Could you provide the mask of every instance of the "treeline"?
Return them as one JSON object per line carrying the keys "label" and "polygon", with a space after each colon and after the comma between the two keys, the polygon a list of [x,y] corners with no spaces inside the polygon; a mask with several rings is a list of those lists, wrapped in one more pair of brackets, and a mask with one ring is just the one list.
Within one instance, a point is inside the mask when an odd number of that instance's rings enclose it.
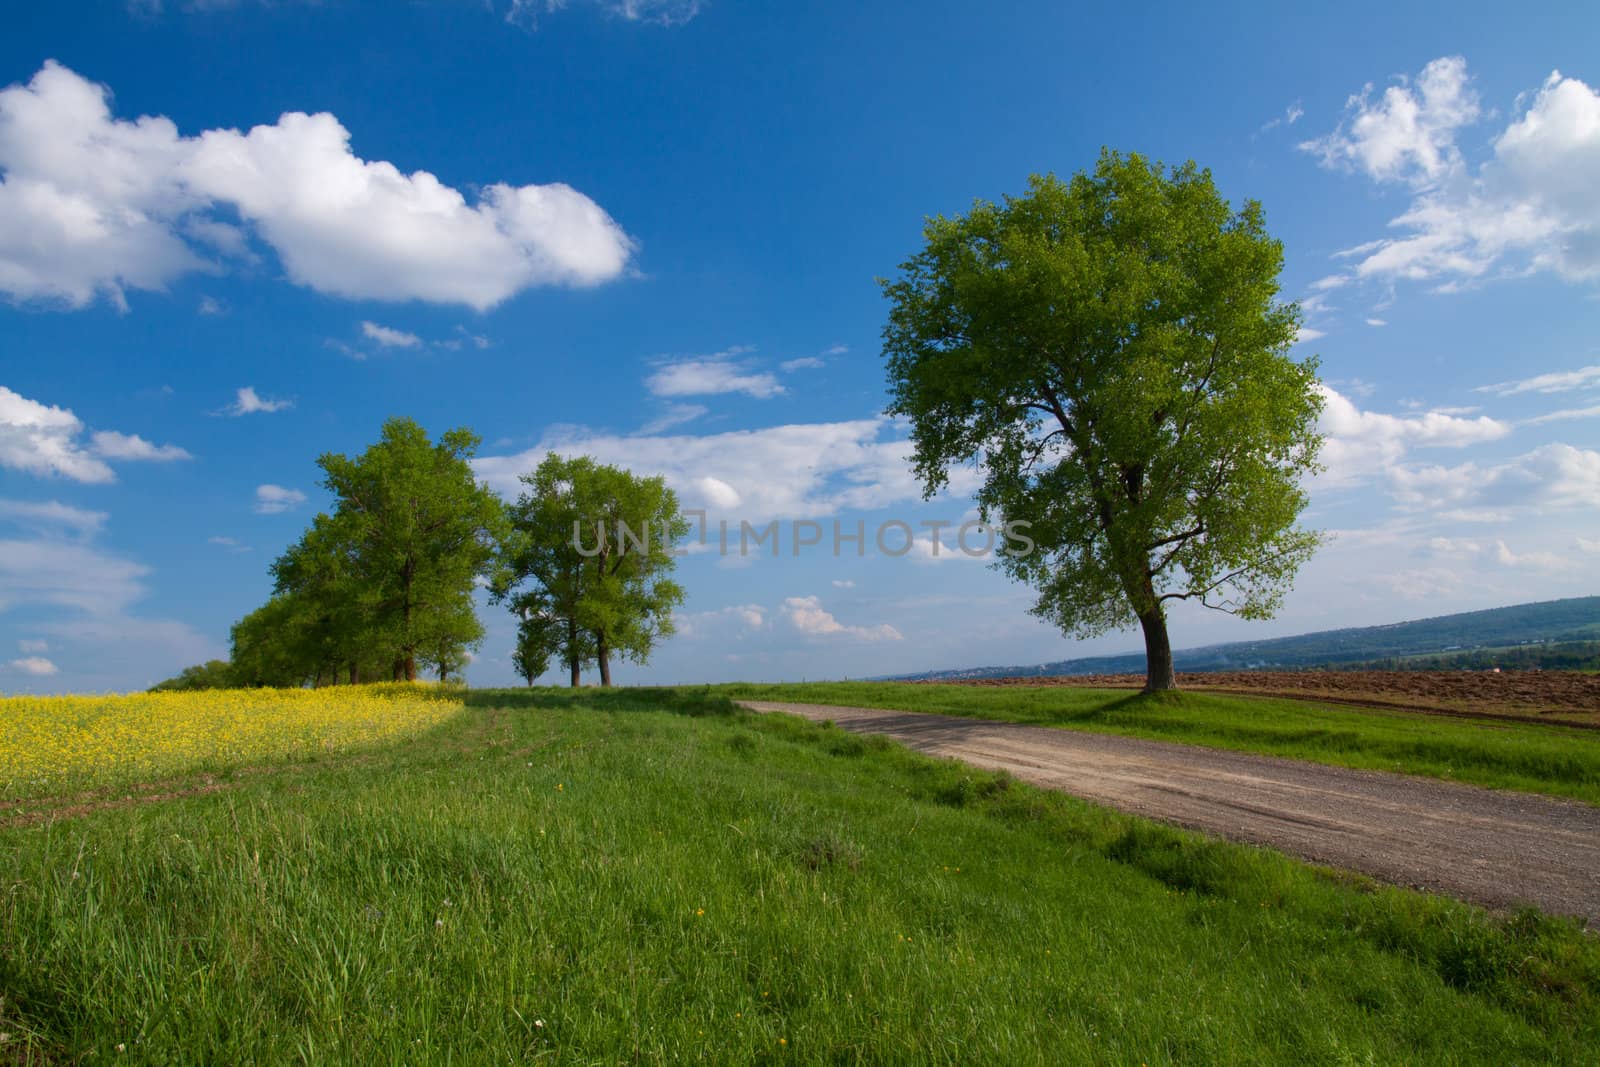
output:
{"label": "treeline", "polygon": [[1575,641],[1444,653],[1428,656],[1386,657],[1361,662],[1335,664],[1330,670],[1402,670],[1425,671],[1481,670],[1600,670],[1600,641]]}
{"label": "treeline", "polygon": [[271,567],[275,590],[270,599],[231,628],[231,659],[192,667],[155,689],[353,684],[387,679],[412,681],[425,671],[442,681],[458,678],[485,636],[473,599],[480,587],[519,620],[512,665],[530,686],[554,662],[564,666],[574,686],[590,666],[598,667],[601,684],[609,686],[616,657],[643,663],[659,640],[673,633],[672,612],[685,595],[671,577],[676,561],[675,544],[689,532],[674,495],[661,478],[646,478],[584,458],[549,457],[522,480],[526,489],[510,507],[475,479],[470,463],[481,440],[467,429],[450,430],[433,443],[412,419],[393,419],[384,424],[380,440],[356,458],[328,452],[318,459],[323,485],[336,500]]}

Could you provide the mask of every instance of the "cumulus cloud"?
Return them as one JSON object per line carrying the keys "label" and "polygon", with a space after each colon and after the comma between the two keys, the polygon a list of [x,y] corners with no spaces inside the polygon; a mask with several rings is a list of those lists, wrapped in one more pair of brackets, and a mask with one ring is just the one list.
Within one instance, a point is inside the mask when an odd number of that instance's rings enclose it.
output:
{"label": "cumulus cloud", "polygon": [[1491,157],[1475,166],[1464,158],[1458,143],[1461,131],[1486,116],[1461,57],[1447,57],[1430,62],[1414,82],[1403,80],[1374,99],[1370,87],[1348,101],[1345,119],[1332,133],[1300,145],[1327,166],[1359,171],[1378,183],[1403,185],[1412,195],[1410,206],[1390,223],[1401,235],[1376,239],[1346,250],[1356,278],[1426,280],[1447,291],[1490,275],[1550,271],[1573,282],[1600,278],[1600,201],[1591,192],[1600,184],[1600,94],[1581,80],[1554,72],[1491,142]]}
{"label": "cumulus cloud", "polygon": [[9,661],[8,665],[11,670],[33,676],[40,677],[52,676],[59,672],[59,668],[49,659],[39,656],[29,656]]}
{"label": "cumulus cloud", "polygon": [[251,385],[237,389],[235,401],[222,410],[226,413],[235,416],[241,416],[256,413],[273,413],[289,409],[295,402],[291,399],[282,399],[260,396]]}
{"label": "cumulus cloud", "polygon": [[362,321],[361,328],[363,335],[383,347],[399,347],[406,348],[417,347],[422,344],[421,338],[416,334],[389,327],[370,321]]}
{"label": "cumulus cloud", "polygon": [[0,91],[0,294],[80,308],[102,294],[123,307],[127,289],[160,290],[179,277],[197,271],[223,271],[229,260],[248,256],[252,237],[271,245],[291,281],[322,293],[354,299],[456,303],[484,310],[531,286],[590,286],[621,276],[634,252],[634,242],[596,202],[566,184],[485,184],[472,200],[426,171],[403,172],[391,162],[361,159],[350,148],[350,134],[333,115],[292,112],[250,130],[213,129],[185,138],[167,118],[146,116],[132,121],[112,117],[107,89],[50,60],[29,82]]}
{"label": "cumulus cloud", "polygon": [[137,436],[110,431],[95,432],[86,443],[82,440],[85,426],[71,410],[38,402],[0,385],[0,466],[40,476],[58,476],[89,484],[105,484],[115,481],[115,474],[106,460],[131,461],[166,461],[192,458],[185,450],[173,445],[157,446]]}
{"label": "cumulus cloud", "polygon": [[740,393],[758,398],[768,398],[784,393],[784,388],[773,374],[753,370],[739,357],[750,349],[742,347],[736,347],[710,356],[688,358],[665,363],[646,379],[645,385],[653,395],[668,397]]}
{"label": "cumulus cloud", "polygon": [[1499,463],[1395,467],[1388,473],[1392,493],[1402,504],[1413,509],[1467,513],[1477,510],[1507,516],[1516,508],[1600,508],[1600,453],[1563,444],[1549,444]]}
{"label": "cumulus cloud", "polygon": [[843,636],[865,641],[903,641],[903,636],[893,625],[861,626],[843,624],[825,609],[817,596],[789,597],[783,603],[783,611],[797,632],[811,636]]}
{"label": "cumulus cloud", "polygon": [[[832,423],[796,424],[702,435],[625,436],[570,429],[549,434],[536,447],[517,454],[479,457],[474,463],[477,474],[503,495],[514,496],[520,491],[518,476],[534,469],[547,453],[594,456],[598,461],[664,477],[687,507],[703,507],[715,514],[737,508],[729,518],[760,522],[775,518],[815,518],[921,499],[921,488],[909,466],[910,442],[894,433],[895,425],[883,417]],[[953,493],[973,492],[979,483],[975,474],[964,468],[952,472]]]}
{"label": "cumulus cloud", "polygon": [[109,459],[127,461],[144,461],[165,462],[191,459],[192,455],[182,448],[171,444],[157,446],[137,435],[129,435],[111,431],[98,431],[92,435],[91,442],[94,453]]}
{"label": "cumulus cloud", "polygon": [[818,357],[802,357],[781,362],[780,369],[787,373],[803,369],[816,369],[825,366],[825,361]]}
{"label": "cumulus cloud", "polygon": [[1501,439],[1511,432],[1511,425],[1484,415],[1473,418],[1437,411],[1401,416],[1363,410],[1336,390],[1325,385],[1320,387],[1325,401],[1318,428],[1326,436],[1321,458],[1328,470],[1318,480],[1325,486],[1348,486],[1394,470],[1413,448],[1459,448]]}
{"label": "cumulus cloud", "polygon": [[307,496],[301,491],[268,483],[257,486],[254,509],[259,514],[278,514],[292,510],[306,501]]}

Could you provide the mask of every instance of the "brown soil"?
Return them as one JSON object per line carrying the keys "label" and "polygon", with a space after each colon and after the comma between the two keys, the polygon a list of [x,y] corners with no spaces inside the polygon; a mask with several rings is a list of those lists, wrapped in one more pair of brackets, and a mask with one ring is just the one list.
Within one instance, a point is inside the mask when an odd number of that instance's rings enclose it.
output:
{"label": "brown soil", "polygon": [[[1313,700],[1490,718],[1506,717],[1600,726],[1600,674],[1559,671],[1488,672],[1400,671],[1237,671],[1179,674],[1179,684],[1184,689]],[[1103,688],[1141,688],[1145,679],[1134,674],[1049,677],[1015,677],[926,684],[960,684],[986,686],[1077,686]]]}
{"label": "brown soil", "polygon": [[1279,850],[1316,862],[1362,872],[1390,883],[1458,896],[1490,907],[1509,909],[1523,904],[1600,923],[1600,808],[1571,800],[1156,741],[985,720],[877,709],[744,701],[752,711],[785,712],[834,723],[848,731],[886,735],[929,755],[961,760],[1140,815]]}

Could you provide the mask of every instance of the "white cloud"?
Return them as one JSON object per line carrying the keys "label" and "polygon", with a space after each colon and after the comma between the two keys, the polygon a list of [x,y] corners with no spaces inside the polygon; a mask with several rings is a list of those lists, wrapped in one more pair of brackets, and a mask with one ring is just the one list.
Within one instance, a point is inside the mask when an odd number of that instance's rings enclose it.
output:
{"label": "white cloud", "polygon": [[[704,435],[625,436],[572,429],[550,433],[534,448],[513,455],[481,457],[473,463],[478,475],[502,494],[514,497],[521,489],[517,476],[533,470],[546,454],[585,455],[642,473],[662,475],[687,507],[704,507],[715,513],[736,493],[738,514],[729,517],[736,538],[737,520],[764,522],[774,518],[813,518],[921,499],[921,488],[909,466],[910,441],[886,435],[895,427],[888,419],[875,418],[831,423],[796,424]],[[975,473],[965,468],[952,471],[952,492],[971,493],[979,483]]]}
{"label": "white cloud", "polygon": [[1572,371],[1546,373],[1528,378],[1477,387],[1475,391],[1491,393],[1500,396],[1509,396],[1530,393],[1550,394],[1600,386],[1600,365],[1582,367]]}
{"label": "white cloud", "polygon": [[[421,300],[489,308],[533,285],[597,285],[624,273],[635,243],[593,200],[566,185],[485,184],[473,202],[426,171],[405,174],[390,162],[364,160],[351,152],[349,132],[330,114],[285,113],[274,123],[249,130],[215,129],[185,138],[167,118],[116,119],[110,114],[109,91],[51,60],[26,84],[0,90],[0,294],[80,308],[102,294],[124,307],[126,289],[160,290],[188,272],[224,270],[225,260],[247,254],[250,234],[273,246],[290,280],[323,293],[352,299]],[[242,218],[248,233],[224,220]]]}
{"label": "white cloud", "polygon": [[1329,469],[1317,480],[1327,486],[1344,486],[1360,483],[1371,476],[1393,471],[1414,447],[1458,448],[1501,439],[1511,432],[1510,424],[1485,416],[1467,418],[1439,411],[1401,416],[1365,411],[1333,388],[1321,386],[1325,402],[1318,429],[1326,438],[1320,459]]}
{"label": "white cloud", "polygon": [[292,510],[307,500],[306,495],[301,491],[268,483],[260,485],[256,488],[254,510],[261,514],[277,514]]}
{"label": "white cloud", "polygon": [[728,633],[730,626],[737,636],[762,629],[766,624],[766,609],[758,604],[740,604],[709,611],[674,614],[673,620],[678,636],[693,639]]}
{"label": "white cloud", "polygon": [[199,314],[206,316],[217,316],[225,314],[227,309],[219,300],[209,296],[202,296],[197,309]]}
{"label": "white cloud", "polygon": [[1404,83],[1390,88],[1375,102],[1368,91],[1351,98],[1345,121],[1331,135],[1301,144],[1325,165],[1357,169],[1376,181],[1404,184],[1412,193],[1411,205],[1391,223],[1402,235],[1369,241],[1348,250],[1360,278],[1432,281],[1440,291],[1454,291],[1499,269],[1503,276],[1549,270],[1568,280],[1600,279],[1600,200],[1591,192],[1600,182],[1600,95],[1584,82],[1554,72],[1514,119],[1491,142],[1491,158],[1475,167],[1464,160],[1457,141],[1459,131],[1484,116],[1468,80],[1464,59],[1454,57],[1430,62],[1414,86]]}
{"label": "white cloud", "polygon": [[639,432],[645,435],[657,434],[673,427],[693,421],[706,414],[708,409],[702,405],[688,404],[671,404],[659,415],[642,426]]}
{"label": "white cloud", "polygon": [[841,589],[850,589],[854,588],[856,583],[852,580],[844,579],[835,579],[830,583],[834,588]]}
{"label": "white cloud", "polygon": [[137,435],[127,435],[112,431],[97,431],[91,437],[92,446],[95,453],[109,459],[127,461],[146,461],[165,462],[191,459],[192,455],[182,448],[171,444],[158,446]]}
{"label": "white cloud", "polygon": [[1500,463],[1481,465],[1471,462],[1451,467],[1444,466],[1394,467],[1389,473],[1391,492],[1405,506],[1420,510],[1449,511],[1458,514],[1480,509],[1506,517],[1517,509],[1546,509],[1577,508],[1600,509],[1600,452],[1579,449],[1565,444],[1549,444]]}
{"label": "white cloud", "polygon": [[1345,120],[1331,134],[1301,143],[1301,148],[1318,156],[1326,167],[1356,167],[1377,181],[1405,181],[1426,186],[1436,183],[1460,167],[1460,155],[1455,143],[1456,130],[1477,120],[1480,113],[1477,97],[1470,86],[1464,58],[1447,56],[1427,64],[1413,87],[1406,79],[1387,89],[1377,101],[1372,100],[1372,84],[1347,100]]}
{"label": "white cloud", "polygon": [[[588,0],[591,4],[610,16],[631,22],[668,27],[683,25],[698,15],[705,5],[705,0]],[[568,6],[569,0],[511,0],[504,19],[508,23],[532,29],[536,26],[539,15],[558,11]]]}
{"label": "white cloud", "polygon": [[363,335],[383,347],[402,347],[407,348],[421,346],[422,339],[416,334],[392,328],[370,321],[362,321],[361,328]]}
{"label": "white cloud", "polygon": [[809,636],[845,636],[864,641],[903,640],[903,635],[894,627],[888,624],[868,627],[845,625],[824,609],[819,598],[815,596],[786,598],[782,610],[796,630]]}
{"label": "white cloud", "polygon": [[1576,538],[1577,547],[1582,551],[1586,553],[1600,553],[1600,539],[1591,539],[1580,536]]}
{"label": "white cloud", "polygon": [[107,513],[77,508],[57,501],[39,502],[0,498],[0,520],[41,533],[72,532],[79,540],[88,540],[100,531],[108,517]]}
{"label": "white cloud", "polygon": [[59,475],[84,483],[101,484],[115,481],[115,475],[108,465],[82,448],[78,440],[84,426],[70,410],[42,404],[22,396],[0,385],[0,466],[38,475]]}
{"label": "white cloud", "polygon": [[256,413],[274,413],[292,408],[294,403],[293,399],[281,399],[260,396],[253,387],[248,386],[237,389],[235,402],[223,409],[225,413],[235,416],[241,416]]}
{"label": "white cloud", "polygon": [[825,366],[825,361],[818,357],[802,357],[781,362],[780,369],[787,373],[803,369],[816,369]]}
{"label": "white cloud", "polygon": [[668,397],[741,393],[758,398],[768,398],[784,393],[784,388],[773,374],[750,370],[745,362],[737,358],[750,349],[736,347],[710,356],[689,358],[665,363],[646,379],[645,385],[653,395]]}
{"label": "white cloud", "polygon": [[49,644],[46,640],[28,639],[18,640],[19,651],[25,654],[44,654],[49,652]]}
{"label": "white cloud", "polygon": [[166,461],[191,458],[185,450],[172,445],[157,446],[135,435],[106,431],[94,432],[86,448],[81,439],[85,426],[69,409],[43,404],[0,385],[0,466],[41,476],[60,476],[88,484],[105,484],[115,481],[115,474],[105,460],[135,461],[144,460]]}
{"label": "white cloud", "polygon": [[1503,540],[1496,540],[1496,560],[1503,566],[1519,568],[1529,568],[1543,570],[1555,570],[1565,566],[1567,561],[1552,553],[1544,552],[1534,552],[1518,554],[1511,551]]}
{"label": "white cloud", "polygon": [[11,670],[38,677],[52,676],[59,672],[59,668],[50,660],[39,656],[30,656],[10,661],[8,665]]}
{"label": "white cloud", "polygon": [[1380,318],[1370,317],[1365,320],[1367,325],[1374,327],[1383,327],[1388,324],[1386,320]]}
{"label": "white cloud", "polygon": [[85,545],[64,543],[51,540],[0,540],[0,613],[25,603],[69,608],[93,615],[117,615],[145,592],[140,580],[149,572],[147,567],[108,555]]}
{"label": "white cloud", "polygon": [[1298,344],[1310,342],[1326,336],[1326,331],[1305,326],[1301,326],[1298,330],[1294,343]]}

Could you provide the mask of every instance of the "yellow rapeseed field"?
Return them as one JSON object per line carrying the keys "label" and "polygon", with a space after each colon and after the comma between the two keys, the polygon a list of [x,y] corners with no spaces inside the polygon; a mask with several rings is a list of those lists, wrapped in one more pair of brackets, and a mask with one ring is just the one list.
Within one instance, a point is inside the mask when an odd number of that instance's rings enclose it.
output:
{"label": "yellow rapeseed field", "polygon": [[211,770],[258,761],[346,750],[375,742],[413,736],[455,715],[464,706],[452,691],[402,683],[308,689],[242,689],[93,696],[0,696],[0,798],[40,795],[202,769]]}

